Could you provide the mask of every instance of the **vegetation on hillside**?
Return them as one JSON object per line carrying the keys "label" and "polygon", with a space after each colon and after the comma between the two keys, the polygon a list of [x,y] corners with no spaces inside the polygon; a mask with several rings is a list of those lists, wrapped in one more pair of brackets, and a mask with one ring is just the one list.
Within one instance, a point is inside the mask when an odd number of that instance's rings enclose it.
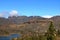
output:
{"label": "vegetation on hillside", "polygon": [[25,35],[24,35],[21,37],[13,40],[56,40],[56,30],[53,24],[53,22],[50,22],[50,25],[47,31],[44,35],[37,32],[34,32],[34,31],[29,34]]}

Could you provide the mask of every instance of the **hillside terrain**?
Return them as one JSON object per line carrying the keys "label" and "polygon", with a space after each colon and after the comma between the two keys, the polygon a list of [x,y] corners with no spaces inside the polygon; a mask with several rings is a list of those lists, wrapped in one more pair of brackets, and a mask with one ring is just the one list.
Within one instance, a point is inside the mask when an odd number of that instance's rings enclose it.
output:
{"label": "hillside terrain", "polygon": [[12,33],[19,33],[17,32],[22,33],[24,33],[25,34],[31,31],[43,33],[47,31],[45,30],[47,30],[49,25],[49,21],[53,21],[54,25],[56,29],[56,30],[60,29],[60,16],[54,16],[51,18],[45,18],[38,16],[29,16],[31,17],[23,16],[16,16],[18,17],[13,16],[12,17],[4,18],[1,17],[0,20],[0,33],[2,31],[3,34],[4,31],[3,30],[5,30]]}

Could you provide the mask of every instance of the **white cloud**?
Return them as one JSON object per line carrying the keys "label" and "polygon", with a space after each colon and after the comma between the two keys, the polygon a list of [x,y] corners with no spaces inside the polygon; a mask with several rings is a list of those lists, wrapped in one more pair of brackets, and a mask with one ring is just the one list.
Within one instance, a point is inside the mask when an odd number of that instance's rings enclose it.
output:
{"label": "white cloud", "polygon": [[3,12],[0,12],[0,17],[8,17],[9,12],[5,11],[1,11]]}
{"label": "white cloud", "polygon": [[18,15],[18,11],[14,10],[10,11],[12,12],[9,12],[10,15],[8,16],[17,16]]}
{"label": "white cloud", "polygon": [[12,12],[4,11],[0,12],[0,17],[4,17],[8,18],[8,16],[18,16],[18,11],[14,10],[10,11]]}
{"label": "white cloud", "polygon": [[41,17],[47,18],[51,18],[53,16],[47,15]]}
{"label": "white cloud", "polygon": [[0,17],[4,17],[5,16],[1,13],[0,12]]}

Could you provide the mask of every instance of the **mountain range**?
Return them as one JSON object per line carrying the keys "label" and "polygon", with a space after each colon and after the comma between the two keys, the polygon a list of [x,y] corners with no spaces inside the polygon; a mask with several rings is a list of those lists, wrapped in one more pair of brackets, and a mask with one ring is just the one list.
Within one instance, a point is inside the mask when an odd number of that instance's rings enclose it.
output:
{"label": "mountain range", "polygon": [[[48,29],[48,26],[49,26],[49,21],[53,21],[53,23],[56,29],[60,29],[60,16],[54,16],[50,18],[44,18],[40,16],[29,16],[28,18],[27,16],[17,16],[17,17],[16,16],[13,16],[12,17],[10,16],[7,18],[0,17],[0,30],[4,29],[3,30],[9,30],[12,31],[12,30],[20,30],[20,31],[23,31],[24,30],[24,31],[27,31],[30,30],[31,31],[31,30],[35,30],[35,31],[38,30],[38,31],[42,31],[42,32],[45,31],[46,29]],[[42,30],[44,30],[42,31]]]}

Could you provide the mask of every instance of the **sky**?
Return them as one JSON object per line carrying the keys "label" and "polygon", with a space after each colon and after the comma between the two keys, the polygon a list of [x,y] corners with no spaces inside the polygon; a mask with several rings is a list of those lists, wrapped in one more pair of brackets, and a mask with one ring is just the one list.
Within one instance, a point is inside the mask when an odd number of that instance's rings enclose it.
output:
{"label": "sky", "polygon": [[40,16],[49,18],[56,15],[60,15],[60,0],[0,0],[0,17],[4,17],[13,16]]}

